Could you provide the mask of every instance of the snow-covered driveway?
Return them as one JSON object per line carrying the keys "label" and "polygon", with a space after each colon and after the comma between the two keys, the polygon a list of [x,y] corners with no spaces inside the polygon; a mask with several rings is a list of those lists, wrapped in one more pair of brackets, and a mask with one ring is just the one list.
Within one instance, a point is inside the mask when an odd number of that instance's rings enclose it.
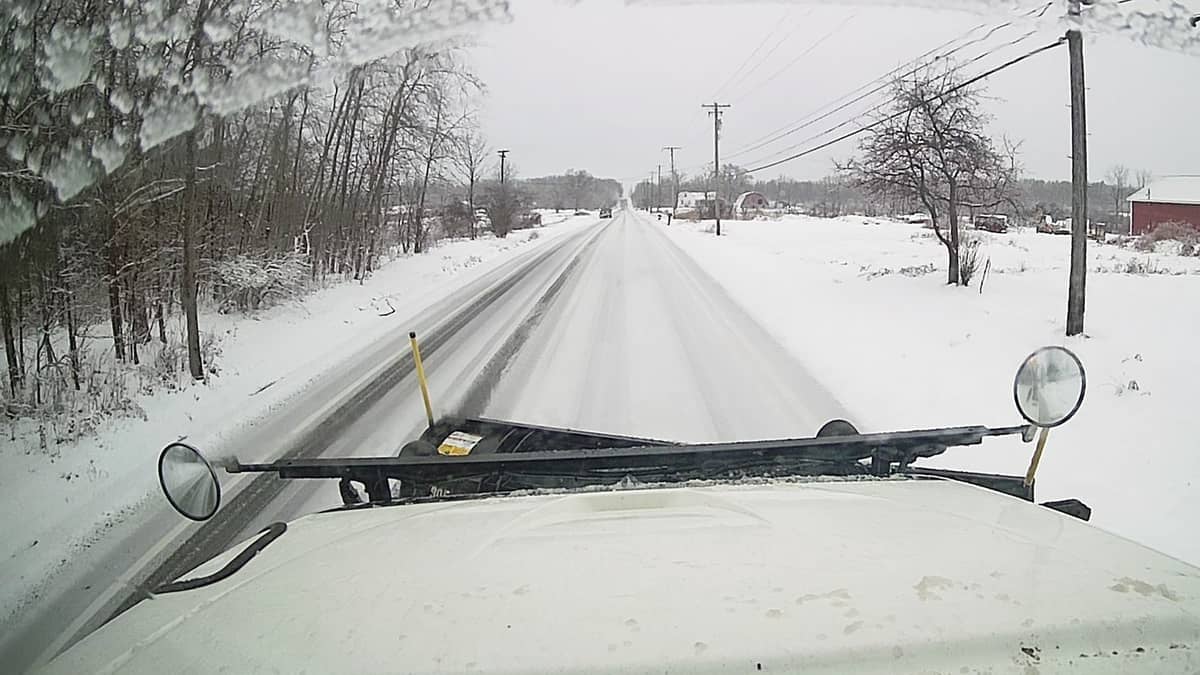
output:
{"label": "snow-covered driveway", "polygon": [[660,230],[664,224],[643,213],[621,209],[580,259],[579,264],[499,383],[485,412],[487,416],[612,433],[687,441],[724,441],[812,435],[827,420],[845,415],[836,399]]}

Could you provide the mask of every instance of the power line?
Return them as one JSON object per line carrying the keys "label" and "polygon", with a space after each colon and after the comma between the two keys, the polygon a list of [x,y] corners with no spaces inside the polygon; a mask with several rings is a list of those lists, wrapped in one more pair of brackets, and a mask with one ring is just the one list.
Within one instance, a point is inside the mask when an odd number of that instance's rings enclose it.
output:
{"label": "power line", "polygon": [[[987,24],[979,24],[960,36],[953,38],[905,63],[898,66],[831,102],[821,106],[797,120],[788,123],[751,142],[756,143],[766,138],[768,143],[774,140],[773,136],[779,132],[807,119],[823,110],[830,105],[834,105],[840,101],[877,82],[885,82],[901,69],[915,63],[961,39]],[[877,91],[883,87],[878,87],[851,101],[851,103],[855,102]],[[748,148],[732,153],[731,156],[741,154],[752,148]]]}
{"label": "power line", "polygon": [[[911,70],[900,77],[908,76],[920,68],[920,63],[929,56],[963,39],[987,25],[982,23],[951,39],[898,66],[834,100],[812,111],[804,116],[752,141],[751,145],[730,153],[730,157],[741,155],[774,142],[852,105],[885,88],[900,70],[918,64]],[[1039,19],[1054,4],[1052,0],[1040,6],[1032,9],[1015,18],[1004,22],[990,29],[985,35],[960,45],[945,53],[934,57],[934,60],[947,58],[964,49],[988,39],[997,32],[1012,25],[1015,20],[1025,19],[1034,15]],[[875,87],[814,119],[810,119],[826,108],[839,102],[877,83]]]}
{"label": "power line", "polygon": [[[748,169],[747,172],[752,173],[765,170],[794,160],[816,152],[853,137],[902,115],[916,108],[916,105],[897,111],[874,122],[814,147],[764,165]],[[1019,56],[952,87],[927,100],[921,101],[918,105],[926,103],[933,99],[945,96],[981,80],[989,76],[1041,53],[1062,45],[1066,43],[1066,37],[1061,37],[1055,41]]]}
{"label": "power line", "polygon": [[792,67],[802,58],[810,53],[824,42],[843,28],[850,21],[857,17],[857,12],[847,17],[837,26],[826,33],[811,44],[783,67],[751,89],[750,91],[745,92],[735,99],[735,102],[743,101],[747,97],[756,92]]}
{"label": "power line", "polygon": [[[824,130],[786,147],[770,153],[767,157],[776,156],[807,144],[835,132],[839,129],[851,124],[864,117],[875,113],[889,105],[889,101],[885,99],[872,107]],[[997,46],[986,52],[980,54],[967,61],[952,67],[949,72],[955,74],[1004,48],[1014,46],[1037,34],[1037,30],[1026,33],[1014,40],[1002,45]],[[796,127],[789,134],[804,128],[831,115],[835,110]],[[755,148],[749,148],[732,154],[743,154]],[[919,68],[906,73],[905,76],[915,73]],[[768,143],[761,143],[754,147],[761,147]],[[788,134],[778,136],[782,138]]]}
{"label": "power line", "polygon": [[787,32],[781,36],[762,58],[743,75],[743,79],[747,78],[754,74],[763,64],[767,62],[774,53],[799,29],[801,24],[797,23]]}
{"label": "power line", "polygon": [[[901,70],[908,69],[901,77],[905,77],[919,70],[925,59],[952,46],[989,25],[981,23],[905,62],[797,119],[751,141],[751,145],[729,153],[727,157],[735,157],[763,147],[810,126],[867,98],[885,88]],[[988,29],[986,33],[956,46],[934,57],[934,61],[947,58],[967,48],[985,41],[995,34],[1019,21],[1043,17],[1056,0],[1050,0]],[[865,115],[876,111],[885,105],[877,104],[846,121],[771,154],[767,158],[806,144],[827,135]],[[1001,49],[1016,45],[1032,36],[1037,31],[1032,31],[1021,36],[1017,39],[990,49],[957,66],[952,70],[957,71],[993,54]],[[682,167],[683,173],[704,169],[706,163]],[[1120,4],[1132,0],[1116,0]],[[864,93],[854,96],[868,88]]]}
{"label": "power line", "polygon": [[729,84],[733,82],[742,71],[758,53],[771,37],[781,28],[785,25],[787,20],[794,11],[794,7],[791,7],[780,20],[776,22],[772,28],[762,39],[746,59],[742,63],[721,85],[714,93],[711,98],[716,99]]}

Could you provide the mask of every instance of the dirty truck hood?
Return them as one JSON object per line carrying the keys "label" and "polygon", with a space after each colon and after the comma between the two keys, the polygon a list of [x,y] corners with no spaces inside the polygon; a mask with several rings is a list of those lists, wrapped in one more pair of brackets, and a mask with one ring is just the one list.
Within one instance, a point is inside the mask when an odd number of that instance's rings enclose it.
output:
{"label": "dirty truck hood", "polygon": [[[975,487],[940,479],[692,487],[489,499],[329,513],[300,519],[237,574],[210,587],[151,598],[105,626],[51,664],[50,672],[510,672],[713,671],[898,672],[1180,672],[1200,666],[1200,570],[1050,510]],[[198,572],[216,569],[232,552],[204,565]]]}

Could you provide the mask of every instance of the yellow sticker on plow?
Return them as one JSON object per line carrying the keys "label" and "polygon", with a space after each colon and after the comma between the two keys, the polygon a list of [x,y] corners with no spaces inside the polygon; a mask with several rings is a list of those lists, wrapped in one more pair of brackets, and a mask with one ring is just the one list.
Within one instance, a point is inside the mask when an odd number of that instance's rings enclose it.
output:
{"label": "yellow sticker on plow", "polygon": [[441,444],[438,449],[439,454],[447,456],[468,456],[478,442],[482,440],[481,436],[460,431],[455,431],[448,435]]}

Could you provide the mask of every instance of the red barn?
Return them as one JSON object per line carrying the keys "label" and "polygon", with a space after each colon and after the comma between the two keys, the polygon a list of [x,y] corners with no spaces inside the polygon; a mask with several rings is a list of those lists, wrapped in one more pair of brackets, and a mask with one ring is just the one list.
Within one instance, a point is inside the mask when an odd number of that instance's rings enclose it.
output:
{"label": "red barn", "polygon": [[1130,234],[1138,235],[1150,232],[1158,224],[1170,222],[1187,223],[1200,230],[1200,175],[1171,176],[1158,179],[1127,198],[1130,204]]}

